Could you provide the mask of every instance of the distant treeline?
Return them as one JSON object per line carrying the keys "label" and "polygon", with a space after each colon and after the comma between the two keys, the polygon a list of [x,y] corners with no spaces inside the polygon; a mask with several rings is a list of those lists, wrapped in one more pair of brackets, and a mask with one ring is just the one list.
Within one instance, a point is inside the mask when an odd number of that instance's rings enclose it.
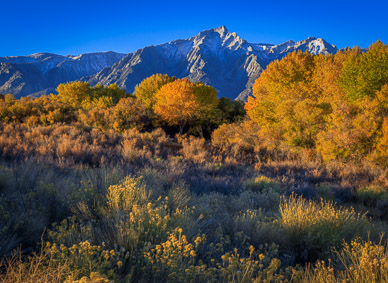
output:
{"label": "distant treeline", "polygon": [[0,120],[4,123],[23,123],[29,126],[57,124],[56,123],[77,124],[87,127],[97,128],[105,131],[111,129],[121,132],[127,129],[134,128],[141,130],[148,130],[159,127],[164,127],[173,132],[178,129],[181,134],[185,131],[203,134],[204,129],[208,132],[222,123],[240,120],[245,116],[244,103],[225,98],[217,99],[217,93],[215,89],[200,83],[193,83],[185,79],[179,79],[165,75],[157,74],[146,79],[137,86],[134,95],[130,94],[119,88],[115,84],[105,87],[99,84],[92,88],[88,82],[70,82],[66,84],[60,84],[57,88],[58,95],[43,96],[36,98],[24,97],[17,101],[11,94],[0,97]]}

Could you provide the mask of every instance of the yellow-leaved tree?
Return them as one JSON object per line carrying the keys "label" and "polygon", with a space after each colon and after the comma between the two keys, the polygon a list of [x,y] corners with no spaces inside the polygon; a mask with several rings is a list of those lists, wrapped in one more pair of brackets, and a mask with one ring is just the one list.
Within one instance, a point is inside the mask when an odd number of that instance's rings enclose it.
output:
{"label": "yellow-leaved tree", "polygon": [[196,122],[199,123],[204,120],[209,119],[216,110],[218,104],[217,93],[213,87],[207,86],[202,83],[193,83],[186,79],[179,79],[164,85],[155,95],[155,100],[154,111],[165,121],[171,125],[179,126],[179,133],[182,135],[184,127],[190,123]]}
{"label": "yellow-leaved tree", "polygon": [[327,127],[317,135],[317,150],[326,162],[335,159],[360,161],[366,158],[386,166],[387,153],[385,143],[384,124],[388,116],[388,46],[378,41],[371,46],[366,52],[362,52],[359,48],[355,48],[340,52],[334,55],[334,62],[337,62],[337,68],[333,68],[329,61],[325,63],[327,71],[317,68],[315,78],[319,75],[327,74],[323,81],[327,83],[321,85],[325,99],[331,103],[332,113],[326,117]]}
{"label": "yellow-leaved tree", "polygon": [[79,108],[82,103],[88,103],[94,100],[98,100],[102,97],[110,97],[113,104],[117,104],[121,98],[129,97],[125,90],[119,88],[116,84],[112,84],[106,87],[100,84],[93,87],[87,82],[69,82],[67,83],[58,85],[56,90],[58,93],[58,98],[75,108]]}
{"label": "yellow-leaved tree", "polygon": [[314,56],[306,52],[294,52],[289,54],[281,60],[272,62],[256,81],[253,87],[253,97],[249,97],[245,107],[250,118],[259,124],[261,135],[273,139],[275,147],[279,140],[283,140],[291,146],[310,148],[314,147],[316,135],[324,126],[324,117],[330,110],[329,104],[319,101],[319,92],[312,80],[314,72]]}
{"label": "yellow-leaved tree", "polygon": [[344,161],[352,160],[357,162],[368,159],[386,166],[387,152],[388,89],[388,46],[378,41],[365,52],[357,48],[340,51],[333,55],[322,55],[314,56],[307,53],[295,52],[289,54],[281,60],[271,63],[256,81],[253,87],[253,95],[245,105],[248,116],[260,126],[259,136],[275,148],[283,141],[292,149],[308,148],[316,151],[326,162],[337,159]]}
{"label": "yellow-leaved tree", "polygon": [[164,85],[168,83],[172,82],[176,80],[176,77],[171,77],[165,74],[155,74],[145,79],[139,84],[135,87],[134,95],[136,96],[138,100],[142,102],[144,106],[148,109],[152,109],[154,104],[155,104],[155,95],[158,90]]}

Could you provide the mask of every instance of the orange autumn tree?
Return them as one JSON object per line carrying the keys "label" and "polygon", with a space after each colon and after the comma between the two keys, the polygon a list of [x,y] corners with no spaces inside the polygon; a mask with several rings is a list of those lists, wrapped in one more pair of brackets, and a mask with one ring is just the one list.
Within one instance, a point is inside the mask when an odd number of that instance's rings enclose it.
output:
{"label": "orange autumn tree", "polygon": [[218,104],[217,93],[213,87],[207,86],[201,83],[193,83],[186,79],[178,79],[163,86],[155,95],[155,100],[154,111],[165,121],[171,125],[175,126],[179,126],[179,133],[182,134],[185,126],[193,122],[198,122],[208,119],[216,109]]}

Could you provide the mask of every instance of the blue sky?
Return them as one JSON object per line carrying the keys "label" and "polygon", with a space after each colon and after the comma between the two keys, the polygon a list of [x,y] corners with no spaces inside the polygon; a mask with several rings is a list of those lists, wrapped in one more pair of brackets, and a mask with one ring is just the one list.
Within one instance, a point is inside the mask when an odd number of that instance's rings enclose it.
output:
{"label": "blue sky", "polygon": [[51,52],[65,55],[101,51],[131,52],[148,45],[155,45],[180,38],[187,38],[195,35],[202,30],[214,28],[223,25],[250,42],[259,43],[272,43],[277,44],[291,39],[296,41],[304,39],[310,36],[321,37],[340,48],[357,46],[366,47],[378,39],[388,43],[388,0],[350,1],[273,1],[237,1],[183,1],[117,1],[113,0],[107,1],[72,0],[66,1],[34,1],[0,0],[0,56],[26,55],[38,52]]}

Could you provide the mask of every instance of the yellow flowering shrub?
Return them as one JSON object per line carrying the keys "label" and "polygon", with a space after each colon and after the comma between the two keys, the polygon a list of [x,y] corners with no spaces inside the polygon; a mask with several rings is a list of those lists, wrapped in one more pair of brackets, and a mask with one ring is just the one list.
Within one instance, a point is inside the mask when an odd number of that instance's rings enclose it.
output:
{"label": "yellow flowering shrub", "polygon": [[343,250],[336,252],[337,263],[338,267],[334,269],[335,265],[330,259],[328,262],[322,261],[318,261],[314,267],[310,266],[304,271],[295,271],[295,277],[298,281],[305,282],[388,282],[388,260],[387,243],[383,244],[381,242],[376,244],[369,241],[363,241],[358,239],[353,241],[349,244],[345,244]]}
{"label": "yellow flowering shrub", "polygon": [[140,178],[134,179],[136,178],[127,177],[117,185],[113,185],[108,188],[107,197],[107,205],[109,209],[118,211],[116,210],[130,211],[135,206],[144,205],[149,200],[150,196],[150,192],[147,192],[144,184],[142,184]]}
{"label": "yellow flowering shrub", "polygon": [[199,254],[206,244],[206,238],[204,235],[193,238],[192,242],[188,241],[181,228],[176,228],[169,236],[167,241],[145,249],[144,256],[147,260],[148,269],[155,274],[154,278],[158,278],[163,281],[180,282],[194,281],[205,282],[252,282],[262,282],[281,281],[285,277],[278,272],[281,264],[280,260],[269,256],[269,251],[263,253],[257,252],[253,246],[249,246],[249,256],[245,257],[241,256],[236,248],[231,252],[222,253],[221,256],[217,257],[220,251],[224,251],[223,247],[229,243],[228,240],[222,238],[220,242],[215,245],[211,244],[209,249],[205,255],[200,256]]}
{"label": "yellow flowering shrub", "polygon": [[97,272],[101,274],[106,274],[111,279],[117,278],[117,270],[128,255],[125,249],[116,250],[107,248],[103,242],[102,245],[93,245],[88,241],[84,241],[77,244],[73,244],[72,246],[68,247],[62,244],[58,245],[54,243],[47,242],[45,252],[50,253],[52,256],[51,260],[55,262],[56,261],[70,266],[70,270],[78,271],[78,278],[81,278],[85,276],[90,277],[92,272]]}
{"label": "yellow flowering shrub", "polygon": [[182,228],[176,228],[173,232],[169,234],[168,240],[149,248],[145,249],[144,256],[147,260],[147,262],[153,272],[163,274],[168,277],[169,280],[175,281],[184,281],[184,279],[192,279],[201,277],[201,271],[203,272],[207,267],[201,262],[197,262],[196,259],[199,246],[203,244],[206,240],[204,235],[196,237],[191,244],[187,239],[186,236],[182,234]]}
{"label": "yellow flowering shrub", "polygon": [[20,258],[14,257],[7,262],[1,261],[0,268],[6,267],[8,271],[5,275],[0,275],[0,282],[96,282],[107,283],[105,282],[117,281],[123,262],[128,256],[126,250],[109,250],[103,245],[93,245],[88,241],[84,241],[69,247],[49,242],[42,244],[41,252],[32,254],[26,262]]}
{"label": "yellow flowering shrub", "polygon": [[168,210],[168,198],[163,198],[151,199],[152,192],[146,189],[140,178],[127,177],[117,185],[109,187],[107,195],[107,206],[108,210],[105,216],[114,226],[112,230],[113,237],[108,241],[112,245],[116,244],[129,249],[131,253],[147,244],[145,243],[162,241],[167,238],[167,232],[174,228],[171,226],[172,218]]}

